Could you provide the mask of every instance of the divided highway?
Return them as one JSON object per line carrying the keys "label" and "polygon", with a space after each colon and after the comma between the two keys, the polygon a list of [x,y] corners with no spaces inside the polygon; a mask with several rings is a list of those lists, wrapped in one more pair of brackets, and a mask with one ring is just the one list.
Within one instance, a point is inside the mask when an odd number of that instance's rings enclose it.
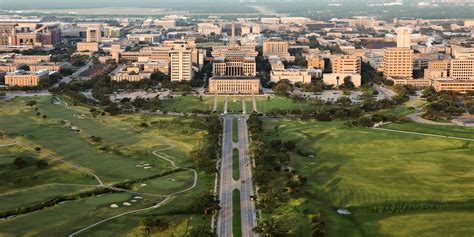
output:
{"label": "divided highway", "polygon": [[[223,114],[223,129],[222,152],[220,167],[220,182],[219,197],[221,209],[219,213],[217,228],[217,232],[218,236],[223,237],[233,236],[232,229],[232,191],[236,189],[240,190],[242,236],[249,237],[260,236],[252,231],[256,224],[256,218],[255,203],[250,197],[254,195],[252,175],[252,166],[248,152],[249,146],[248,132],[246,120],[247,116],[243,115],[235,116]],[[232,149],[236,147],[239,151],[239,166],[240,180],[234,180],[232,176]],[[238,142],[233,144],[232,137],[232,122],[234,118],[238,120]]]}

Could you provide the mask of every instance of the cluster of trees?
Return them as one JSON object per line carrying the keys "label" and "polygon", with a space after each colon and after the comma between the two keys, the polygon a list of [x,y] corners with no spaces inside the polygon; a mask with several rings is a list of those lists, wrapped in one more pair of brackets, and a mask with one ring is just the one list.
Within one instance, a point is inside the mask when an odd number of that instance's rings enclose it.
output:
{"label": "cluster of trees", "polygon": [[191,151],[190,156],[194,162],[196,170],[203,170],[208,173],[212,173],[216,172],[216,161],[219,156],[221,142],[222,122],[217,115],[209,115],[205,120],[207,135],[203,140],[204,142],[200,143],[196,148]]}
{"label": "cluster of trees", "polygon": [[151,218],[147,217],[140,220],[140,231],[143,236],[149,236],[155,233],[161,232],[167,230],[170,226],[170,222],[167,220],[163,218]]}
{"label": "cluster of trees", "polygon": [[88,197],[109,193],[118,192],[113,190],[100,187],[102,188],[97,188],[93,190],[77,193],[59,196],[54,197],[44,201],[40,203],[34,204],[30,206],[25,206],[21,207],[11,210],[4,210],[0,211],[0,218],[6,218],[10,216],[14,216],[24,214],[35,211],[42,210],[42,209],[54,206],[62,202],[67,201],[75,200]]}
{"label": "cluster of trees", "polygon": [[390,86],[394,85],[392,80],[388,80],[383,77],[383,73],[378,72],[371,66],[367,63],[362,62],[361,67],[361,79],[362,85],[371,85],[374,83],[382,85]]}
{"label": "cluster of trees", "polygon": [[[262,134],[262,122],[259,114],[252,113],[247,121],[250,133],[251,143],[249,151],[256,163],[256,167],[254,170],[254,179],[258,187],[259,194],[257,204],[258,208],[265,212],[269,213],[273,210],[289,200],[289,198],[299,198],[302,194],[302,188],[307,182],[307,178],[298,174],[297,171],[289,167],[291,160],[290,152],[296,150],[296,143],[293,141],[284,141],[276,139],[266,143],[263,139]],[[255,230],[263,234],[278,233],[286,233],[287,229],[275,219],[267,219],[259,223]]]}
{"label": "cluster of trees", "polygon": [[436,121],[443,121],[450,120],[454,116],[458,116],[467,111],[472,114],[474,114],[474,102],[469,95],[462,96],[454,92],[437,92],[431,87],[424,89],[422,97],[426,98],[429,103],[424,107],[424,111],[422,115],[423,118]]}
{"label": "cluster of trees", "polygon": [[[43,169],[48,167],[48,162],[44,159],[35,159],[30,157],[18,156],[20,157],[16,157],[13,162],[13,166],[17,169],[22,169],[28,166],[29,165],[34,165],[39,169]],[[30,163],[32,162],[28,162],[32,160],[34,162]]]}

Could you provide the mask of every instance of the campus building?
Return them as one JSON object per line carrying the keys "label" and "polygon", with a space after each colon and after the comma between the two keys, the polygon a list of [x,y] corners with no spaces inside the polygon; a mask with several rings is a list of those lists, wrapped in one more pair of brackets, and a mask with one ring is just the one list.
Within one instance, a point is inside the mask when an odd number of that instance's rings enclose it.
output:
{"label": "campus building", "polygon": [[258,78],[252,77],[241,77],[223,76],[221,77],[214,77],[210,78],[209,83],[209,93],[214,94],[259,94],[260,81]]}
{"label": "campus building", "polygon": [[294,61],[294,57],[290,56],[290,55],[288,51],[288,41],[285,41],[278,38],[272,38],[265,40],[263,43],[263,56],[267,58],[274,56],[278,57],[280,60],[285,61]]}
{"label": "campus building", "polygon": [[306,84],[311,82],[311,76],[308,72],[307,70],[293,69],[286,69],[280,70],[282,69],[278,69],[276,70],[272,70],[270,75],[270,79],[271,81],[276,83],[280,81],[281,80],[288,80],[291,84],[300,83]]}
{"label": "campus building", "polygon": [[4,78],[5,80],[5,85],[10,86],[38,86],[39,82],[41,79],[45,79],[49,77],[49,73],[46,71],[31,72],[29,71],[15,71],[17,72],[7,73]]}
{"label": "campus building", "polygon": [[360,74],[361,72],[361,58],[357,56],[353,55],[339,55],[337,56],[332,56],[331,59],[331,63],[332,73],[341,74]]}
{"label": "campus building", "polygon": [[61,31],[59,28],[59,24],[50,24],[35,22],[0,22],[0,45],[5,46],[15,46],[31,48],[32,47],[46,47],[51,48],[60,43],[61,41]]}
{"label": "campus building", "polygon": [[385,48],[384,53],[383,71],[384,75],[388,79],[413,79],[413,51],[409,48],[403,48],[394,47],[390,48]]}
{"label": "campus building", "polygon": [[432,85],[436,91],[453,91],[463,93],[470,92],[474,91],[474,80],[458,80],[451,78],[439,78],[432,81]]}
{"label": "campus building", "polygon": [[193,75],[192,64],[192,49],[187,47],[186,44],[179,44],[174,47],[170,52],[171,64],[171,81],[187,81],[191,80]]}

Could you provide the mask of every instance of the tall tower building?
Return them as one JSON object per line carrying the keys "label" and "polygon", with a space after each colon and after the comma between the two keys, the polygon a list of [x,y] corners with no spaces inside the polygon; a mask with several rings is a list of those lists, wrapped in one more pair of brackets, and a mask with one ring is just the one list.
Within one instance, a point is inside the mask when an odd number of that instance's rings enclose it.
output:
{"label": "tall tower building", "polygon": [[100,42],[101,40],[101,30],[98,28],[87,28],[86,35],[86,41],[89,42]]}
{"label": "tall tower building", "polygon": [[339,55],[337,56],[333,56],[331,59],[332,73],[347,74],[360,74],[361,72],[361,58],[354,55]]}
{"label": "tall tower building", "polygon": [[192,49],[188,48],[185,44],[175,44],[173,48],[170,53],[171,63],[171,81],[184,81],[182,80],[188,81],[192,79]]}
{"label": "tall tower building", "polygon": [[400,27],[395,30],[397,34],[397,47],[402,48],[410,48],[411,42],[411,29],[407,27]]}
{"label": "tall tower building", "polygon": [[409,48],[404,48],[394,47],[392,48],[386,48],[384,51],[384,61],[383,72],[385,77],[389,79],[413,79],[413,51]]}

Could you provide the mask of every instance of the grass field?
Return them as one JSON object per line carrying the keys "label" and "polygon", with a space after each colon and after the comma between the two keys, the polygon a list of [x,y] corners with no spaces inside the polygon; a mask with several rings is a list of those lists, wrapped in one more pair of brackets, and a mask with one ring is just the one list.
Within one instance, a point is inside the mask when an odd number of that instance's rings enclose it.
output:
{"label": "grass field", "polygon": [[[292,231],[291,236],[306,236],[311,232],[308,214],[319,209],[323,214],[329,230],[329,236],[386,236],[392,229],[391,225],[406,225],[428,229],[439,229],[438,225],[444,218],[443,212],[450,212],[454,216],[463,214],[470,220],[452,219],[453,232],[463,236],[471,233],[468,223],[474,223],[473,215],[465,215],[465,210],[425,211],[416,211],[398,214],[375,214],[370,211],[372,206],[418,203],[472,202],[474,198],[474,161],[471,157],[474,153],[474,145],[466,141],[407,134],[402,134],[362,128],[348,128],[341,122],[303,122],[295,120],[266,120],[264,124],[266,139],[295,140],[304,157],[293,152],[291,165],[302,175],[308,177],[307,195],[299,199],[291,199],[290,202],[276,209],[272,214],[284,219]],[[440,219],[437,223],[415,218],[411,215],[429,215]],[[353,215],[347,217],[338,215],[335,210],[343,207],[353,211]],[[450,231],[451,227],[447,230],[433,231],[430,236],[443,236]],[[417,233],[415,229],[405,229],[406,236],[412,236]],[[454,133],[469,133],[470,129],[459,128]]]}
{"label": "grass field", "polygon": [[453,136],[465,138],[469,138],[474,139],[474,127],[466,127],[446,125],[435,125],[421,124],[413,122],[407,122],[409,123],[397,124],[393,123],[384,125],[383,127],[393,129],[405,131],[425,133],[440,135],[445,136]]}
{"label": "grass field", "polygon": [[[181,112],[190,113],[194,110],[199,110],[204,111],[209,110],[209,111],[213,109],[214,97],[206,96],[201,98],[198,96],[177,96],[168,100],[163,100],[160,107],[162,111],[175,112]],[[222,106],[220,109],[222,110]]]}
{"label": "grass field", "polygon": [[[98,183],[88,172],[96,174],[105,184],[110,184],[150,177],[174,169],[169,163],[152,154],[153,150],[182,167],[191,167],[193,163],[188,157],[189,152],[198,144],[205,134],[202,118],[192,117],[175,118],[170,116],[155,116],[139,114],[130,114],[114,116],[101,116],[93,117],[88,107],[76,106],[66,98],[61,98],[63,104],[53,104],[51,97],[34,97],[38,104],[34,107],[25,106],[26,102],[34,98],[18,98],[9,102],[0,102],[1,109],[0,129],[9,137],[20,141],[22,145],[0,146],[0,177],[3,183],[0,187],[0,211],[4,211],[34,205],[58,196],[73,194],[94,189]],[[150,206],[162,199],[146,195],[144,201],[131,202],[131,193],[113,193],[79,199],[5,220],[0,220],[0,236],[36,235],[43,236],[63,236],[98,221],[123,212]],[[135,183],[131,188],[136,191],[158,195],[166,195],[192,186],[194,177],[190,171],[181,171],[172,174]],[[149,216],[159,212],[172,220],[178,211],[188,207],[197,193],[212,187],[212,177],[200,172],[197,187],[191,191],[178,196],[164,207],[174,210],[168,213],[158,209],[147,211]],[[123,226],[110,228],[100,225],[88,231],[87,235],[104,236],[96,233],[106,233],[110,236],[125,236],[135,231],[144,213],[124,216]],[[182,221],[171,227],[177,230],[181,228],[185,235],[197,224],[210,225],[210,217],[184,213],[177,218]],[[14,158],[23,156],[27,164],[25,168],[15,168],[12,163]],[[47,168],[37,168],[33,162],[38,159],[46,159],[50,162]],[[129,207],[121,205],[127,200],[133,205]],[[78,128],[79,132],[70,130],[71,125]],[[108,207],[116,202],[120,208]],[[100,137],[99,141],[91,139],[92,136]],[[42,148],[38,153],[34,147]],[[147,123],[146,128],[139,125]],[[181,205],[177,200],[186,204]]]}
{"label": "grass field", "polygon": [[[161,111],[190,113],[195,110],[210,111],[213,109],[214,100],[214,96],[205,96],[201,98],[198,96],[179,96],[163,101],[162,100]],[[260,96],[255,97],[258,112],[268,112],[273,109],[282,109],[286,110],[295,109],[305,109],[311,106],[305,102],[294,102],[289,98],[277,96],[268,96],[264,97]],[[228,99],[228,103],[227,107],[228,113],[239,114],[243,112],[242,99],[244,100],[246,112],[249,113],[253,112],[253,104],[251,96],[233,96],[231,95],[227,97]],[[225,101],[224,96],[217,96],[217,112],[222,113],[224,109],[224,105]]]}
{"label": "grass field", "polygon": [[233,236],[242,236],[241,214],[240,192],[238,189],[234,189],[232,194],[233,198],[232,203],[233,206],[232,211],[232,226]]}

